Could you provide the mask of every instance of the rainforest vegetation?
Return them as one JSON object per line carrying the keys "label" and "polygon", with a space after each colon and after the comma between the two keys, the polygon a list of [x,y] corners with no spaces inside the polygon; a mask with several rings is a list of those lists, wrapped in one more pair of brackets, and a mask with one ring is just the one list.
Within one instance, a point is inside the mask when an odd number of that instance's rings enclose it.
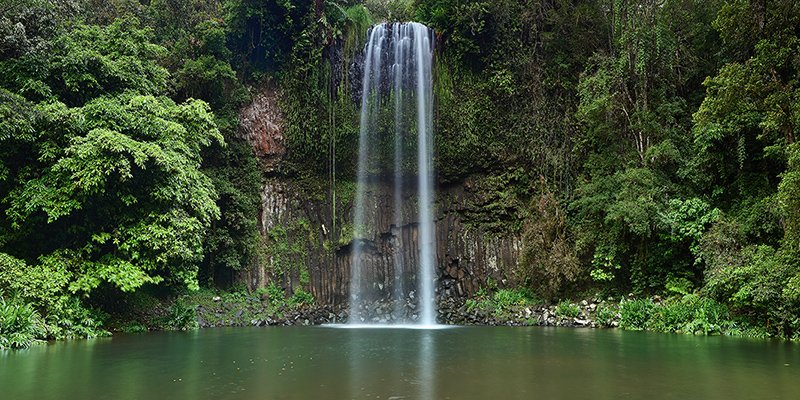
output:
{"label": "rainforest vegetation", "polygon": [[[492,178],[496,201],[484,210],[488,229],[513,232],[523,237],[517,289],[548,303],[594,294],[668,297],[672,306],[712,313],[768,336],[800,338],[800,143],[800,2],[785,0],[0,0],[0,348],[24,347],[37,340],[99,336],[167,300],[199,290],[237,290],[237,273],[260,265],[271,250],[257,226],[263,170],[248,144],[237,135],[238,111],[263,87],[278,88],[286,121],[286,157],[274,173],[323,192],[332,173],[345,183],[355,175],[359,106],[340,67],[361,52],[369,26],[380,21],[419,21],[436,30],[435,99],[436,166],[439,184],[456,184],[473,175]],[[626,327],[651,330],[664,316],[649,299],[626,305]],[[163,307],[163,326],[191,324],[191,306],[178,302]],[[271,287],[273,297],[282,297],[280,288]]]}

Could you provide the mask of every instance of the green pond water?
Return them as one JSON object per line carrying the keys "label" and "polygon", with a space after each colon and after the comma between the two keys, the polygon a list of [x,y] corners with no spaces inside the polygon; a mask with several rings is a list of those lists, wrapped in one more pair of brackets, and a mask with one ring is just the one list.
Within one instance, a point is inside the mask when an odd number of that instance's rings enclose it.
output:
{"label": "green pond water", "polygon": [[800,399],[800,345],[773,341],[581,329],[467,327],[433,330],[393,329],[341,329],[326,327],[272,327],[258,328],[211,329],[185,333],[154,333],[50,344],[21,351],[0,353],[0,399],[477,399],[769,399]]}

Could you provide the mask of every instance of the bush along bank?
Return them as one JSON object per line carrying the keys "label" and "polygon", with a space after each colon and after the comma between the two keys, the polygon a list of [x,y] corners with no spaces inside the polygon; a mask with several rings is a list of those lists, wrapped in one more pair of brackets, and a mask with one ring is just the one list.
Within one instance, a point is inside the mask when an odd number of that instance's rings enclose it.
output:
{"label": "bush along bank", "polygon": [[[724,335],[758,337],[769,337],[768,333],[750,325],[730,312],[725,305],[697,294],[687,294],[668,297],[657,296],[636,298],[631,294],[620,297],[595,296],[576,301],[565,300],[552,304],[547,304],[523,290],[511,289],[499,289],[490,294],[482,290],[475,298],[463,300],[448,298],[438,299],[438,323],[453,325],[583,327],[592,328],[616,328],[627,330],[707,335]],[[196,312],[195,325],[202,328],[228,326],[313,325],[348,322],[347,306],[316,305],[308,293],[299,290],[285,298],[282,289],[272,286],[252,293],[241,292],[221,293],[202,291],[180,298],[178,303],[187,304]],[[390,309],[376,304],[374,310]],[[381,315],[375,315],[375,321],[382,322]]]}
{"label": "bush along bank", "polygon": [[604,328],[617,328],[628,330],[708,335],[725,335],[769,338],[768,332],[752,326],[742,319],[732,314],[725,305],[697,294],[688,294],[665,297],[658,296],[635,298],[633,294],[619,298],[597,296],[577,301],[566,300],[549,305],[527,296],[521,291],[504,289],[489,295],[482,293],[475,299],[469,299],[461,303],[449,300],[440,303],[439,313],[445,323],[464,325],[550,326]]}

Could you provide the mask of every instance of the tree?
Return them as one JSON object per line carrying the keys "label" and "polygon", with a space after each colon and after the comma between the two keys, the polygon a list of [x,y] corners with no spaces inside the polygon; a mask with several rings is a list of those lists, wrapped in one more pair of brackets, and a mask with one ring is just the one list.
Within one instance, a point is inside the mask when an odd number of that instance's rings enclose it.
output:
{"label": "tree", "polygon": [[[693,132],[697,150],[693,161],[709,190],[727,214],[702,239],[703,256],[707,264],[705,288],[709,294],[732,305],[734,311],[765,327],[772,333],[787,337],[795,335],[800,327],[800,273],[797,218],[798,192],[797,132],[800,127],[800,38],[800,5],[790,0],[751,1],[738,0],[725,3],[714,23],[724,41],[724,48],[732,60],[705,81],[706,97],[694,116]],[[736,240],[726,239],[723,230]]]}
{"label": "tree", "polygon": [[691,1],[638,1],[614,0],[608,9],[609,47],[596,53],[588,62],[578,86],[579,105],[577,115],[584,131],[576,148],[584,154],[583,171],[571,206],[573,227],[579,233],[577,244],[585,260],[592,260],[597,276],[609,276],[611,270],[620,269],[617,283],[639,290],[659,290],[669,275],[684,275],[698,281],[701,272],[693,262],[688,241],[673,240],[671,220],[664,219],[684,202],[670,202],[694,197],[681,161],[692,149],[690,130],[692,102],[697,100],[703,74],[713,68],[715,60],[703,58],[716,42],[710,24],[716,9],[714,3]]}
{"label": "tree", "polygon": [[[108,27],[80,26],[57,39],[58,46],[48,55],[4,61],[0,69],[7,72],[3,96],[12,100],[11,113],[16,115],[16,124],[2,124],[3,210],[1,250],[31,264],[68,266],[70,292],[87,294],[104,283],[125,291],[166,280],[180,286],[197,287],[197,265],[203,255],[203,237],[212,220],[218,218],[217,195],[210,179],[200,170],[202,149],[222,139],[208,105],[197,99],[178,104],[163,96],[168,73],[156,63],[164,48],[151,43],[151,31],[140,28],[135,20],[118,20]],[[21,109],[30,110],[24,113],[12,112]],[[34,93],[26,89],[36,86]]]}

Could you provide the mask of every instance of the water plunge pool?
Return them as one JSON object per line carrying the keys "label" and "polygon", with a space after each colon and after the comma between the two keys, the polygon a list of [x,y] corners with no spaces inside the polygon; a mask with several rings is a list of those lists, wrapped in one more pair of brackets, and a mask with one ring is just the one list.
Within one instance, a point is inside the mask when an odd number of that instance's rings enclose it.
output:
{"label": "water plunge pool", "polygon": [[54,343],[21,351],[0,353],[0,397],[4,399],[454,399],[728,399],[800,399],[800,346],[791,343],[723,337],[709,337],[601,330],[556,328],[459,327],[448,329],[332,329],[328,327],[216,328],[182,333],[119,334],[112,338]]}

